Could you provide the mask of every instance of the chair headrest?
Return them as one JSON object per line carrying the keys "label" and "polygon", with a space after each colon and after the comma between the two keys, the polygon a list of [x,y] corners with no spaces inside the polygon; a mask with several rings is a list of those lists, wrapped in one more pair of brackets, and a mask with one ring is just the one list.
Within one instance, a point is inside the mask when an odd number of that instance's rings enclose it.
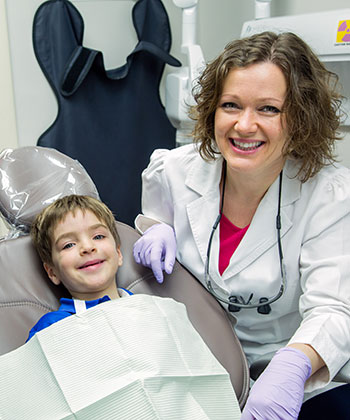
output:
{"label": "chair headrest", "polygon": [[29,232],[31,223],[39,212],[60,197],[72,194],[87,195],[98,199],[99,197],[96,187],[89,175],[79,162],[51,148],[29,146],[15,149],[4,149],[0,154],[0,212],[12,231],[10,237],[18,236]]}

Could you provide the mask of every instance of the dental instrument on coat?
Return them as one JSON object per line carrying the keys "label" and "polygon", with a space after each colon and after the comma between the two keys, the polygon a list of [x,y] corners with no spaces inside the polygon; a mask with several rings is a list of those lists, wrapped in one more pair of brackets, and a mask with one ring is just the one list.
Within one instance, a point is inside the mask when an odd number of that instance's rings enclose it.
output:
{"label": "dental instrument on coat", "polygon": [[205,283],[210,293],[218,300],[228,305],[229,312],[237,312],[244,308],[251,308],[249,309],[257,308],[258,313],[263,314],[269,314],[271,311],[271,304],[277,300],[282,296],[286,286],[286,279],[283,261],[283,255],[280,230],[281,230],[281,218],[280,214],[281,206],[282,182],[283,171],[282,170],[279,176],[279,184],[278,207],[276,219],[277,241],[281,275],[281,284],[278,293],[274,296],[270,298],[265,297],[261,297],[258,303],[253,304],[251,301],[253,297],[253,293],[250,294],[248,299],[245,299],[241,296],[236,296],[232,295],[227,298],[217,293],[212,286],[210,278],[209,264],[211,247],[213,236],[218,225],[219,225],[223,212],[224,197],[226,180],[226,166],[224,162],[224,171],[221,204],[219,214],[214,224],[209,239],[207,250],[207,254],[205,266]]}

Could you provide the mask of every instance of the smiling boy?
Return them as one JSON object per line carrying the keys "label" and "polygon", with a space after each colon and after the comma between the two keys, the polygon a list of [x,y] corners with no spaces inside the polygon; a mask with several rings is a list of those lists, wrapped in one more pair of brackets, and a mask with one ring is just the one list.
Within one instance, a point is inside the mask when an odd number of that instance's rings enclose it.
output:
{"label": "smiling boy", "polygon": [[120,239],[116,227],[114,216],[107,206],[98,200],[87,196],[71,195],[57,200],[41,212],[36,218],[31,227],[31,235],[33,243],[42,261],[49,278],[56,285],[63,284],[71,295],[73,299],[61,298],[59,310],[44,315],[30,331],[28,340],[37,332],[62,319],[79,312],[90,308],[102,302],[130,295],[129,291],[116,287],[116,275],[118,268],[122,265],[123,259],[120,248]]}

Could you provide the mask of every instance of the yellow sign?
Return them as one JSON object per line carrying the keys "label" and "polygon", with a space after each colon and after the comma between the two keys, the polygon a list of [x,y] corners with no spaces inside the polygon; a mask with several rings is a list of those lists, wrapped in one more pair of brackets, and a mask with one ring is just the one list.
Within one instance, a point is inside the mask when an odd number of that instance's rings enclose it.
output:
{"label": "yellow sign", "polygon": [[337,43],[350,42],[350,20],[343,20],[338,23],[337,37],[336,41]]}

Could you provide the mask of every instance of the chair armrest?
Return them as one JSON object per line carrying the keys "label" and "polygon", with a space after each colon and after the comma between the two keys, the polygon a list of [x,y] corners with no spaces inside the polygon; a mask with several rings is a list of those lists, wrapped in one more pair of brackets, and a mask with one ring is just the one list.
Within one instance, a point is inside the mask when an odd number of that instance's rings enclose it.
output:
{"label": "chair armrest", "polygon": [[[253,363],[250,367],[250,375],[251,379],[256,380],[260,375],[266,367],[273,357],[274,353],[269,353],[262,357]],[[346,383],[350,383],[350,359],[340,370],[333,379],[332,381],[337,382]]]}
{"label": "chair armrest", "polygon": [[161,223],[160,221],[151,218],[143,215],[144,214],[139,214],[135,219],[135,223],[134,221],[136,231],[140,234],[142,235],[148,228],[155,224]]}
{"label": "chair armrest", "polygon": [[338,382],[346,383],[350,383],[350,359],[340,370],[333,379],[333,381]]}
{"label": "chair armrest", "polygon": [[250,365],[250,378],[254,380],[255,381],[260,375],[269,363],[274,355],[276,353],[274,352],[265,355],[260,358]]}

